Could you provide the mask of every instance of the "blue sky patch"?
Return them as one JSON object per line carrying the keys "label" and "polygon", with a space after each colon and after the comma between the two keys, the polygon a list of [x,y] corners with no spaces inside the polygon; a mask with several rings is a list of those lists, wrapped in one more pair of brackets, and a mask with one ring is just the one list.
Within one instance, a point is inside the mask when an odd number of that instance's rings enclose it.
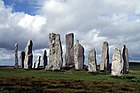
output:
{"label": "blue sky patch", "polygon": [[11,6],[13,8],[13,12],[22,12],[32,15],[36,15],[39,8],[39,6],[37,2],[37,0],[3,0],[5,5],[7,6]]}

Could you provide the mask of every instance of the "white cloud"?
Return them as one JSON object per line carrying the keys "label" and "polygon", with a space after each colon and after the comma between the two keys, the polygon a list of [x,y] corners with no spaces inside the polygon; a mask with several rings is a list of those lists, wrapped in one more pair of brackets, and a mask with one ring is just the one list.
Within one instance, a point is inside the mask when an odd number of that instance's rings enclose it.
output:
{"label": "white cloud", "polygon": [[[139,25],[138,21],[140,17],[138,14],[139,14],[139,6],[140,2],[139,0],[135,0],[128,2],[128,0],[119,0],[115,1],[111,0],[87,0],[89,1],[83,0],[46,0],[42,8],[42,10],[40,10],[40,14],[47,17],[47,19],[46,30],[55,32],[60,33],[62,38],[64,38],[64,35],[69,32],[74,32],[75,34],[75,39],[79,39],[82,44],[85,47],[86,51],[86,55],[90,49],[90,48],[95,47],[99,56],[101,53],[101,49],[103,41],[108,41],[110,46],[110,53],[112,54],[114,47],[117,47],[122,48],[124,44],[125,44],[135,52],[130,51],[130,56],[136,54],[134,53],[138,50],[134,50],[139,48],[139,42],[137,41],[140,37],[139,32],[140,25]],[[132,46],[135,45],[135,42],[137,46],[135,48]],[[136,59],[139,60],[140,60],[140,59]]]}
{"label": "white cloud", "polygon": [[40,15],[33,16],[26,14],[25,15],[23,18],[21,18],[18,24],[20,26],[24,28],[24,29],[28,29],[30,31],[36,31],[37,32],[41,30],[42,26],[46,24],[46,18],[39,16]]}

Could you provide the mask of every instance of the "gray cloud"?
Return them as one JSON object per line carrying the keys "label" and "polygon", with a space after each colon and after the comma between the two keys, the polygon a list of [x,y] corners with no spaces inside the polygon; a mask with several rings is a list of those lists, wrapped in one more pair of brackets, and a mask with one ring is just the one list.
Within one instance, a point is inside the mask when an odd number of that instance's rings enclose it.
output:
{"label": "gray cloud", "polygon": [[[139,40],[140,34],[139,35],[140,22],[140,18],[139,14],[140,14],[139,8],[140,1],[136,0],[128,2],[127,0],[120,0],[116,1],[108,0],[107,1],[103,0],[97,0],[99,1],[93,0],[87,0],[89,1],[81,0],[66,0],[68,1],[60,0],[46,0],[45,4],[44,5],[40,11],[40,15],[45,16],[47,17],[47,21],[46,28],[49,31],[53,31],[59,33],[64,37],[65,34],[70,32],[74,32],[75,34],[75,39],[79,39],[82,44],[85,48],[86,52],[87,55],[89,53],[88,52],[92,47],[96,48],[98,54],[100,57],[101,52],[102,44],[104,41],[108,41],[110,46],[110,55],[112,55],[113,49],[116,47],[122,48],[125,43],[128,46],[129,50],[130,58],[132,58],[132,56],[136,54],[139,55],[140,53],[136,53],[140,46],[139,44]],[[137,57],[135,60],[139,60]],[[98,58],[100,61],[99,57]]]}
{"label": "gray cloud", "polygon": [[130,59],[131,60],[140,61],[138,55],[140,55],[140,52],[138,52],[140,45],[140,40],[139,42],[140,36],[139,32],[140,24],[140,6],[139,8],[140,1],[138,0],[129,1],[128,3],[128,0],[119,0],[115,1],[111,0],[70,0],[39,0],[41,1],[37,3],[40,5],[40,10],[36,12],[39,14],[34,16],[19,12],[17,13],[12,13],[12,9],[10,8],[5,8],[5,7],[2,3],[2,1],[0,1],[0,12],[2,12],[0,15],[0,22],[1,20],[0,27],[0,46],[1,48],[10,49],[12,50],[15,42],[19,42],[19,43],[21,50],[24,49],[26,42],[31,38],[34,42],[34,48],[35,50],[44,48],[48,48],[48,34],[52,32],[60,33],[63,46],[64,46],[63,49],[65,49],[65,34],[72,32],[75,34],[75,41],[76,39],[80,40],[80,42],[85,48],[85,54],[87,55],[89,50],[92,48],[95,48],[97,52],[98,61],[100,62],[102,44],[104,41],[108,41],[110,46],[110,56],[111,56],[114,48],[117,47],[122,48],[125,43],[129,49]]}

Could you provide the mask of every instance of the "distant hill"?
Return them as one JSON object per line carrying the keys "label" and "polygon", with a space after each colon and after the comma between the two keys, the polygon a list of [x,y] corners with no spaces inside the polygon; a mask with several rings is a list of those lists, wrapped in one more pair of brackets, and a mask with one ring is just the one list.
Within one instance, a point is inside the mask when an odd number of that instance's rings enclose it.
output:
{"label": "distant hill", "polygon": [[129,62],[130,70],[139,71],[140,71],[140,62]]}

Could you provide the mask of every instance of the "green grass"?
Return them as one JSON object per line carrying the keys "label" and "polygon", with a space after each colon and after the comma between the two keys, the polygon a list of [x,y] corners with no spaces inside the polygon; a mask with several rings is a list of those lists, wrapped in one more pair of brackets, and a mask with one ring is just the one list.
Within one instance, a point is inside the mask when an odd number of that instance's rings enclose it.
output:
{"label": "green grass", "polygon": [[86,92],[91,93],[140,93],[140,70],[131,67],[131,69],[129,73],[121,77],[112,77],[110,73],[105,73],[101,72],[95,73],[89,73],[86,71],[75,71],[73,70],[67,71],[61,70],[63,71],[55,71],[35,70],[25,70],[21,69],[5,68],[0,68],[0,93],[45,93],[88,93]]}

